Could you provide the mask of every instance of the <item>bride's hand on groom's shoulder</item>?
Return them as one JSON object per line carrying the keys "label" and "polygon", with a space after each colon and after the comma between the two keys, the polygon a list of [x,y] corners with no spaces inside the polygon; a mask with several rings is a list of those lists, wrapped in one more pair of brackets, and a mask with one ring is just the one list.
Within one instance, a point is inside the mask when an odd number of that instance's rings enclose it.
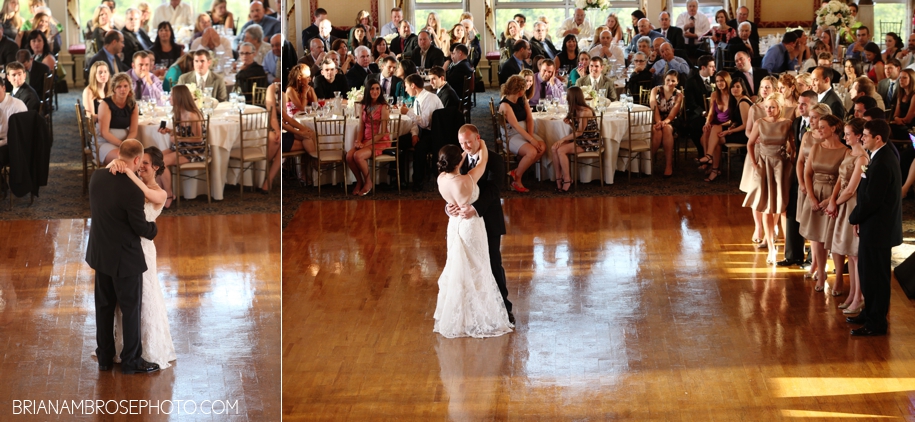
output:
{"label": "bride's hand on groom's shoulder", "polygon": [[115,159],[110,163],[109,163],[107,167],[111,174],[126,173],[127,171],[126,163],[120,159]]}

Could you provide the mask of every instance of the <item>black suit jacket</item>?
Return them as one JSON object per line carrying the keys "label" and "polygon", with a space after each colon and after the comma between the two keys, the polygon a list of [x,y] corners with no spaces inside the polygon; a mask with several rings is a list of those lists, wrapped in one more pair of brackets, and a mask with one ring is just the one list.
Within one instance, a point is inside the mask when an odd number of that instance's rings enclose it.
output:
{"label": "black suit jacket", "polygon": [[[385,95],[385,98],[390,98],[396,95],[396,87],[404,81],[400,78],[392,75],[390,83],[390,95],[386,94],[383,89],[382,93]],[[369,74],[364,81],[364,85],[367,86],[370,80],[376,80],[381,81],[382,76],[381,72]]]}
{"label": "black suit jacket", "polygon": [[44,91],[44,79],[50,72],[48,66],[43,63],[33,60],[31,68],[29,72],[29,84],[39,96],[39,99]]}
{"label": "black suit jacket", "polygon": [[313,23],[302,31],[302,50],[304,51],[310,48],[310,40],[315,37],[319,36],[319,31],[318,26]]}
{"label": "black suit jacket", "polygon": [[[100,51],[87,62],[84,71],[84,80],[89,80],[89,70],[94,63],[98,61],[102,61],[107,63],[112,79],[114,75],[112,64],[108,59],[107,53],[103,50]],[[117,63],[117,66],[120,72],[126,72],[130,67],[126,66],[117,56],[113,56]]]}
{"label": "black suit jacket", "polygon": [[859,184],[857,191],[857,204],[849,217],[849,223],[859,225],[860,246],[889,248],[901,244],[902,240],[901,191],[902,178],[898,158],[885,146],[876,152]]}
{"label": "black suit jacket", "polygon": [[[756,96],[761,80],[770,74],[766,69],[756,67],[752,67],[752,71],[753,81],[752,87],[748,84],[746,85],[750,93],[749,97]],[[732,82],[736,78],[741,78],[746,84],[747,79],[743,72],[736,70],[731,74],[732,78]]]}
{"label": "black suit jacket", "polygon": [[[681,28],[674,26],[668,27],[666,38],[675,50],[678,49],[685,49],[685,42],[683,36],[683,32]],[[662,31],[659,27],[656,31],[660,32]]]}
{"label": "black suit jacket", "polygon": [[354,63],[346,74],[346,78],[349,88],[353,88],[358,89],[364,86],[367,76],[381,72],[376,63],[370,63],[369,68],[369,72],[367,72],[360,66]]}
{"label": "black suit jacket", "polygon": [[287,81],[288,75],[293,67],[297,64],[298,59],[297,54],[293,46],[288,41],[284,40],[282,51],[282,64],[283,68],[282,77],[282,86],[285,87],[287,86]]}
{"label": "black suit jacket", "polygon": [[819,103],[825,103],[831,108],[832,114],[841,119],[844,119],[846,111],[842,102],[839,96],[831,88],[826,95]]}
{"label": "black suit jacket", "polygon": [[130,31],[126,29],[122,29],[121,31],[124,37],[124,46],[122,52],[124,60],[132,63],[133,55],[138,51],[147,50],[143,47],[143,43],[151,49],[153,44],[144,30],[141,28],[136,32]]}
{"label": "black suit jacket", "polygon": [[[748,21],[751,26],[751,31],[749,39],[750,43],[754,50],[758,55],[759,47],[759,37],[758,28],[756,24],[752,21]],[[735,29],[735,31],[738,30],[738,23],[736,19],[732,19],[727,22],[728,26]]]}
{"label": "black suit jacket", "polygon": [[439,91],[438,89],[437,95],[442,102],[444,108],[458,108],[460,105],[460,99],[458,95],[455,91],[450,85],[446,83]]}
{"label": "black suit jacket", "polygon": [[[532,52],[532,57],[539,55],[552,60],[558,54],[560,50],[555,47],[550,40],[545,38],[543,41],[538,40],[535,38],[531,38],[530,41]],[[547,45],[552,52],[552,54],[547,53]]]}
{"label": "black suit jacket", "polygon": [[523,69],[518,67],[518,63],[514,56],[512,56],[500,65],[498,77],[500,85],[505,83],[505,82],[510,76],[517,75],[524,69],[529,69],[532,67],[524,61],[523,65]]}
{"label": "black suit jacket", "polygon": [[804,133],[806,133],[806,129],[802,134],[802,127],[803,117],[796,117],[792,123],[792,132],[795,137],[795,151],[799,151],[802,138]]}
{"label": "black suit jacket", "polygon": [[20,47],[13,41],[8,38],[4,37],[0,37],[0,59],[4,65],[14,61],[16,61],[16,55]]}
{"label": "black suit jacket", "polygon": [[417,47],[412,50],[411,59],[417,67],[422,67],[428,69],[437,66],[442,67],[445,60],[445,56],[442,50],[434,46],[430,46],[430,47],[426,54],[426,58],[424,66],[422,62],[421,48]]}
{"label": "black suit jacket", "polygon": [[402,55],[402,59],[410,59],[418,66],[415,60],[411,59],[414,49],[418,48],[418,38],[415,34],[411,34],[402,44],[401,36],[399,35],[393,39],[389,45],[389,49],[396,55]]}
{"label": "black suit jacket", "polygon": [[40,100],[38,95],[32,87],[27,84],[23,84],[17,92],[13,97],[18,99],[24,102],[26,106],[29,111],[38,111],[40,107]]}
{"label": "black suit jacket", "polygon": [[464,82],[467,77],[474,77],[474,73],[468,60],[464,60],[459,63],[450,66],[446,73],[446,79],[448,83],[459,95],[463,93],[464,86]]}
{"label": "black suit jacket", "polygon": [[[706,87],[697,69],[693,69],[686,83],[686,87],[685,91],[686,95],[685,100],[686,111],[688,120],[691,121],[695,119],[704,118],[703,114],[706,110],[707,104],[705,98],[711,95],[712,91]],[[714,79],[712,76],[710,80]]]}
{"label": "black suit jacket", "polygon": [[[727,59],[733,60],[737,52],[745,52],[749,54],[749,51],[743,41],[743,40],[738,37],[734,37],[729,40],[727,44]],[[756,50],[757,46],[753,46],[752,40],[749,41],[754,50],[751,57],[751,62],[753,66],[757,66],[761,61],[760,53]]]}
{"label": "black suit jacket", "polygon": [[157,233],[157,225],[153,222],[147,222],[145,217],[143,192],[124,174],[113,175],[107,171],[96,171],[92,175],[89,185],[91,224],[86,256],[86,261],[90,267],[101,273],[114,277],[127,277],[141,274],[147,270],[146,261],[141,247],[140,238],[154,239]]}
{"label": "black suit jacket", "polygon": [[[480,192],[478,199],[472,205],[476,210],[477,214],[483,218],[487,233],[487,237],[500,236],[506,233],[504,218],[500,196],[500,186],[504,177],[504,162],[501,157],[492,150],[489,150],[485,173],[477,182]],[[461,174],[466,174],[469,170],[469,164],[466,159],[461,169]]]}

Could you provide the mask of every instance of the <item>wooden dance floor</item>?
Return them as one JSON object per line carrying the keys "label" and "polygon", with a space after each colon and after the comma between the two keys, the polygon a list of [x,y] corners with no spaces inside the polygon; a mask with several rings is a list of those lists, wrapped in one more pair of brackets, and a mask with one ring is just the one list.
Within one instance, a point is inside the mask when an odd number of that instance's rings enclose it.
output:
{"label": "wooden dance floor", "polygon": [[446,260],[446,220],[442,201],[305,201],[283,235],[283,420],[626,420],[721,421],[853,418],[913,419],[915,398],[915,311],[894,280],[888,337],[851,338],[845,316],[835,307],[845,299],[818,294],[799,269],[776,269],[765,264],[765,252],[751,247],[752,218],[737,196],[694,196],[686,197],[611,197],[508,200],[504,205],[508,230],[501,247],[517,324],[516,332],[491,339],[445,339],[432,332],[438,277]]}
{"label": "wooden dance floor", "polygon": [[[158,252],[158,270],[177,356],[172,367],[153,374],[122,375],[118,364],[112,371],[99,372],[96,359],[90,355],[96,348],[94,297],[94,272],[84,261],[89,229],[88,220],[0,221],[0,420],[129,420],[260,421],[280,419],[280,235],[280,214],[185,217],[169,217],[167,213],[158,219],[159,233],[155,241]],[[117,400],[142,400],[162,402],[161,412],[128,415],[26,414],[16,401],[48,401]],[[105,403],[108,412],[119,412],[117,404]]]}

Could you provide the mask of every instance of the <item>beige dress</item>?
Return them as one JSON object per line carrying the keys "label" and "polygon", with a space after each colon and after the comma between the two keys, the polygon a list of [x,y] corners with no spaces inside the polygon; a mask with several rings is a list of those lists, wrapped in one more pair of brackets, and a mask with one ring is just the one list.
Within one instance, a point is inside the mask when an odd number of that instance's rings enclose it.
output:
{"label": "beige dress", "polygon": [[[819,201],[827,199],[832,193],[839,176],[839,169],[845,157],[847,148],[826,149],[821,142],[811,149],[812,156],[808,158],[806,166],[811,166],[813,173],[813,196]],[[800,234],[807,240],[825,243],[826,250],[830,249],[836,220],[831,218],[822,211],[812,211],[809,203],[806,209],[807,214],[800,222]]]}
{"label": "beige dress", "polygon": [[791,121],[786,119],[778,122],[769,122],[764,119],[759,119],[756,123],[759,127],[759,134],[755,146],[757,164],[760,172],[752,172],[754,187],[747,193],[743,206],[751,208],[758,212],[773,214],[785,212],[788,201],[788,194],[790,190],[793,166],[786,148],[791,129]]}
{"label": "beige dress", "polygon": [[[757,178],[750,161],[751,157],[747,156],[744,162],[743,170],[739,188],[743,192],[748,193],[756,187]],[[758,120],[763,116],[765,118],[766,114],[761,102],[752,106],[748,113],[748,118],[751,113]],[[757,156],[752,158],[754,162],[758,157],[758,150],[757,152]],[[746,136],[749,137],[749,131]]]}
{"label": "beige dress", "polygon": [[[810,215],[810,207],[805,193],[803,193],[798,188],[796,212],[796,221],[802,224],[805,219]],[[798,154],[798,160],[806,160],[810,153],[812,146],[820,143],[823,139],[814,138],[812,132],[807,132],[809,133],[804,135],[806,142],[801,142],[801,150]],[[799,180],[799,185],[803,185],[803,180]]]}
{"label": "beige dress", "polygon": [[[853,195],[848,201],[838,206],[835,226],[832,240],[831,249],[833,253],[850,256],[858,256],[858,236],[855,235],[853,225],[849,224],[848,220],[851,212],[856,206],[856,195]],[[839,169],[839,181],[841,185],[843,192],[849,184],[855,168],[855,163],[859,157],[854,157],[849,149]]]}

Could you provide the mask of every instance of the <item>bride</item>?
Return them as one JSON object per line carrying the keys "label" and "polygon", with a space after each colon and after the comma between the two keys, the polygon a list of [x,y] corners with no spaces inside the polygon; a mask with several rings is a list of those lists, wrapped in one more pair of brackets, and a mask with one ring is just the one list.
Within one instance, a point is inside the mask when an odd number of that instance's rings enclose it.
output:
{"label": "bride", "polygon": [[[176,360],[175,348],[170,333],[167,311],[157,275],[156,258],[156,249],[153,241],[141,237],[141,243],[148,269],[143,275],[140,324],[142,356],[146,361],[156,363],[163,369],[170,366],[169,362]],[[157,185],[156,178],[166,170],[162,153],[157,147],[149,147],[144,150],[144,155],[137,175],[129,171],[123,161],[117,159],[108,165],[109,170],[113,174],[120,172],[126,174],[144,193],[146,200],[144,208],[147,221],[154,221],[161,212],[167,196],[166,192]],[[114,328],[116,349],[115,362],[119,362],[119,357],[123,346],[122,315],[119,308],[115,314]]]}
{"label": "bride", "polygon": [[[463,337],[495,337],[512,331],[503,299],[491,270],[486,231],[483,219],[479,216],[468,218],[451,216],[447,230],[447,258],[444,270],[438,281],[439,291],[435,313],[434,331],[448,338]],[[465,175],[461,175],[461,168],[468,156],[456,145],[446,145],[439,152],[438,169],[440,173],[438,180],[439,192],[448,203],[466,206],[476,201],[480,192],[477,183],[484,174],[489,150],[481,148],[479,163]]]}

